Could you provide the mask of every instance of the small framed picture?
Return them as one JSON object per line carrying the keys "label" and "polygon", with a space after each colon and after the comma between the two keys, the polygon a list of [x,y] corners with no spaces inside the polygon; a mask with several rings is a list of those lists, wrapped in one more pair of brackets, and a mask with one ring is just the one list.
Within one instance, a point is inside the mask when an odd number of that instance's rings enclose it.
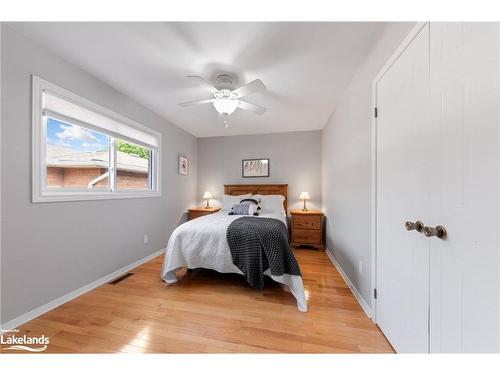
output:
{"label": "small framed picture", "polygon": [[188,164],[189,162],[187,157],[180,155],[179,154],[178,161],[178,173],[181,175],[188,175]]}
{"label": "small framed picture", "polygon": [[270,166],[269,159],[243,159],[242,162],[242,178],[259,177],[269,177],[270,173]]}

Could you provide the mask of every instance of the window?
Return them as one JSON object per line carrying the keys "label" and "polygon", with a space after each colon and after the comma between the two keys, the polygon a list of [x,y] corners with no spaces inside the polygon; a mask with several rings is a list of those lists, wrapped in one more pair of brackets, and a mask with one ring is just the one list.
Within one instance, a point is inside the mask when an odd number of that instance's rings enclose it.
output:
{"label": "window", "polygon": [[117,139],[116,142],[116,155],[117,164],[116,185],[118,189],[148,189],[150,185],[150,174],[149,174],[152,150],[125,140]]}
{"label": "window", "polygon": [[160,155],[161,135],[156,132],[37,77],[33,77],[33,202],[147,197],[160,195]]}
{"label": "window", "polygon": [[102,133],[67,123],[48,117],[47,119],[46,154],[45,158],[46,164],[46,189],[69,189],[73,188],[82,189],[96,189],[109,188],[109,171],[110,137]]}

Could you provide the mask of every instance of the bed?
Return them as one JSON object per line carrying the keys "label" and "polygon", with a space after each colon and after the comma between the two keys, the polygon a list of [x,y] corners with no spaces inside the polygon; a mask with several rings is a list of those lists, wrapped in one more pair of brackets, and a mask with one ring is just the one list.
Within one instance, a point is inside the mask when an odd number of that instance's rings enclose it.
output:
{"label": "bed", "polygon": [[[165,254],[161,275],[162,279],[169,284],[177,282],[176,271],[184,267],[189,269],[202,268],[214,270],[221,273],[229,273],[244,274],[233,262],[231,251],[226,236],[226,232],[231,223],[242,216],[236,215],[228,215],[228,211],[222,210],[217,213],[205,216],[186,222],[175,229],[169,239]],[[286,225],[287,199],[287,184],[282,184],[246,185],[224,185],[224,194],[237,196],[246,194],[261,195],[281,195],[285,198],[283,204],[284,211],[263,212],[256,218],[267,218],[278,219]],[[296,300],[298,311],[307,312],[307,304],[301,275],[290,274],[274,275],[267,269],[263,273],[279,283],[286,285]]]}

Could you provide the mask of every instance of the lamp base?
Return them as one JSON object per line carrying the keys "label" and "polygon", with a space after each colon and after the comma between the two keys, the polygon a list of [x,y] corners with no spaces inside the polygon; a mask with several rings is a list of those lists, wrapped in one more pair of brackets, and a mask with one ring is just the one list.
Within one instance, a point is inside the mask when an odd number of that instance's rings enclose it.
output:
{"label": "lamp base", "polygon": [[306,201],[304,198],[304,205],[302,210],[303,212],[307,212],[308,211],[306,207]]}

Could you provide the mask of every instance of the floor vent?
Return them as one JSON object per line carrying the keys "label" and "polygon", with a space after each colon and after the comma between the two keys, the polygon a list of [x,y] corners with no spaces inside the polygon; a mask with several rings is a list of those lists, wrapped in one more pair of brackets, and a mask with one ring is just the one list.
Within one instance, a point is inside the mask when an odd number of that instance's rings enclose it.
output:
{"label": "floor vent", "polygon": [[134,274],[134,273],[129,272],[109,282],[108,284],[115,285],[124,280],[128,278]]}

